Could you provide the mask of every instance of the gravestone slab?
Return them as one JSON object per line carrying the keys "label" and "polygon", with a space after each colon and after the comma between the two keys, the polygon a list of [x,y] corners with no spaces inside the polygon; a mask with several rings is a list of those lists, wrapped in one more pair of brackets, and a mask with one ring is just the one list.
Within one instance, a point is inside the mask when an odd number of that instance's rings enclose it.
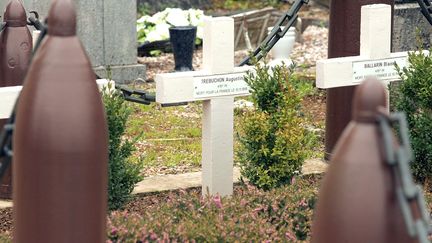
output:
{"label": "gravestone slab", "polygon": [[[112,78],[120,83],[133,80],[137,78],[145,78],[145,66],[137,63],[136,19],[136,1],[98,0],[75,0],[78,18],[78,34],[94,67],[97,74],[103,78],[107,78],[107,66],[111,69]],[[27,11],[35,10],[40,14],[42,19],[46,17],[50,7],[51,0],[22,0],[25,6]],[[2,0],[0,3],[0,11],[3,12],[8,1]]]}
{"label": "gravestone slab", "polygon": [[392,51],[396,52],[403,51],[414,50],[416,46],[416,29],[419,28],[421,32],[421,36],[426,47],[430,47],[430,41],[432,37],[432,27],[425,18],[422,14],[419,5],[416,3],[409,3],[407,4],[396,4],[394,11],[394,19],[392,47]]}

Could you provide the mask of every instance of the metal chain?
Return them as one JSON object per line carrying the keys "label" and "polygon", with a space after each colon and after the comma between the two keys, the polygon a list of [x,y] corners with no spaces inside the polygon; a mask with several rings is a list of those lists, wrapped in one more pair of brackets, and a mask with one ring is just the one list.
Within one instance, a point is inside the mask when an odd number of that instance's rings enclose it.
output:
{"label": "metal chain", "polygon": [[[383,113],[378,116],[378,122],[384,145],[384,159],[390,168],[393,175],[396,189],[396,194],[402,213],[407,231],[410,236],[417,239],[419,243],[429,243],[428,235],[431,231],[430,219],[430,215],[427,210],[424,198],[423,193],[420,187],[415,185],[410,171],[409,164],[413,159],[413,154],[409,139],[409,133],[405,113],[396,113],[389,115]],[[397,142],[393,132],[395,124],[399,129],[399,146],[396,146]]]}
{"label": "metal chain", "polygon": [[0,32],[2,32],[6,27],[6,23],[4,22],[0,22]]}
{"label": "metal chain", "polygon": [[1,179],[11,164],[12,159],[13,155],[12,144],[12,136],[15,124],[15,112],[13,112],[11,116],[2,130],[0,130],[0,179]]}
{"label": "metal chain", "polygon": [[[250,65],[252,60],[254,59],[258,61],[262,58],[267,55],[267,54],[281,38],[285,36],[288,31],[293,25],[296,21],[298,17],[298,13],[301,8],[304,4],[308,4],[309,0],[296,0],[288,11],[279,19],[270,33],[262,42],[256,50],[248,57],[243,60],[238,66]],[[286,23],[284,27],[285,21]]]}
{"label": "metal chain", "polygon": [[432,5],[430,1],[431,0],[417,0],[418,3],[421,9],[421,11],[424,16],[431,25],[432,25]]}
{"label": "metal chain", "polygon": [[[275,26],[270,33],[262,42],[258,48],[248,57],[243,60],[238,66],[250,65],[252,60],[258,61],[266,55],[283,36],[284,36],[297,20],[299,11],[304,4],[308,4],[309,0],[296,0],[291,7],[288,12],[283,15],[277,22]],[[148,105],[152,102],[156,102],[155,101],[154,95],[150,94],[146,91],[130,89],[130,88],[123,86],[116,86],[116,89],[120,90],[123,94],[125,100],[137,103]],[[162,107],[167,107],[174,106],[185,105],[188,103],[174,103],[172,104],[163,104]],[[283,26],[286,21],[284,30]]]}

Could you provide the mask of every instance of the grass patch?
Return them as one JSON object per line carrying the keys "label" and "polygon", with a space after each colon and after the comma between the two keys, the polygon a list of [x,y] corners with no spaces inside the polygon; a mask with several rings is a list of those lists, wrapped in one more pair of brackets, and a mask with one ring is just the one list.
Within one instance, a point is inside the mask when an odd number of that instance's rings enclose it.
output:
{"label": "grass patch", "polygon": [[152,167],[163,166],[172,167],[184,165],[188,165],[194,167],[200,167],[201,163],[201,142],[200,137],[196,139],[174,140],[163,141],[165,140],[148,140],[144,142],[140,142],[136,145],[140,147],[143,152],[143,162],[145,167]]}
{"label": "grass patch", "polygon": [[[154,171],[160,171],[160,169],[165,167],[172,168],[179,166],[183,167],[182,172],[194,171],[201,167],[201,153],[202,119],[203,109],[202,102],[193,102],[186,106],[170,107],[164,108],[157,104],[148,105],[144,105],[129,103],[133,110],[127,125],[126,136],[132,138],[138,137],[137,150],[134,155],[137,158],[141,157],[145,167],[144,172],[145,175],[154,175]],[[309,101],[303,102],[305,106],[305,115],[313,116],[309,113],[310,109],[307,106],[314,103],[314,97],[320,94],[313,86],[313,80],[303,77],[301,82],[296,83],[296,87]],[[322,129],[325,122],[318,118],[312,117],[310,126],[314,128]],[[318,146],[313,152],[313,157],[322,157],[323,151],[323,146]],[[236,132],[239,122],[239,117],[242,112],[236,109],[234,123]],[[234,133],[234,150],[236,151],[238,147],[237,137]],[[176,170],[165,170],[166,173],[176,173]],[[239,99],[250,100],[250,97],[240,97]],[[145,87],[146,90],[153,87]]]}
{"label": "grass patch", "polygon": [[200,167],[201,161],[201,133],[202,105],[199,101],[195,103],[190,103],[186,106],[162,108],[160,105],[154,104],[148,106],[144,105],[132,104],[133,112],[128,123],[127,136],[132,137],[138,137],[138,141],[136,145],[138,149],[135,154],[136,157],[141,156],[144,166],[144,174],[147,175],[153,171],[160,171],[160,168],[173,168],[177,166],[181,166],[192,169]]}
{"label": "grass patch", "polygon": [[186,106],[173,107],[163,108],[156,104],[149,105],[149,106],[133,104],[134,111],[129,121],[127,132],[129,136],[140,136],[140,139],[168,139],[191,138],[199,138],[201,135],[201,128],[202,106],[200,103],[191,103]]}

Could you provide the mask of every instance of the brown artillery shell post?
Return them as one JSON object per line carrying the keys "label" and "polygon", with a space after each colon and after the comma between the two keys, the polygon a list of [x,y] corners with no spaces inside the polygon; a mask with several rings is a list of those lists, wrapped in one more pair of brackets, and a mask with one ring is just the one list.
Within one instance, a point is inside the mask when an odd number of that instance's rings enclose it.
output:
{"label": "brown artillery shell post", "polygon": [[13,182],[14,186],[13,196],[14,202],[14,242],[54,243],[63,242],[105,242],[106,238],[108,142],[107,127],[103,106],[90,62],[76,34],[76,14],[72,0],[55,0],[52,5],[49,14],[48,34],[32,61],[19,102],[14,140]]}
{"label": "brown artillery shell post", "polygon": [[[394,0],[332,0],[330,10],[329,44],[328,57],[332,58],[350,56],[358,56],[360,53],[360,32],[361,6],[371,4],[377,4],[382,3],[391,5],[393,10]],[[330,159],[331,154],[337,141],[351,118],[352,99],[356,87],[342,87],[340,88],[327,89],[327,103],[326,124],[325,147],[325,155],[326,159]]]}
{"label": "brown artillery shell post", "polygon": [[[5,29],[0,34],[0,87],[13,86],[22,85],[24,79],[30,62],[32,47],[32,38],[29,30],[27,27],[27,19],[25,9],[19,0],[12,0],[7,6],[4,15],[4,21],[6,25]],[[10,166],[5,175],[0,182],[0,198],[9,199],[12,197],[12,171]],[[0,119],[0,130],[2,130],[7,120],[5,119]]]}
{"label": "brown artillery shell post", "polygon": [[394,179],[391,172],[391,168],[387,165],[383,156],[384,146],[382,138],[376,118],[380,107],[386,107],[386,90],[380,82],[375,80],[367,80],[358,87],[355,94],[353,109],[353,119],[343,133],[335,148],[329,169],[325,177],[321,188],[312,229],[312,243],[343,243],[347,242],[354,243],[383,243],[387,242],[396,243],[406,243],[415,242],[408,235],[393,185]]}

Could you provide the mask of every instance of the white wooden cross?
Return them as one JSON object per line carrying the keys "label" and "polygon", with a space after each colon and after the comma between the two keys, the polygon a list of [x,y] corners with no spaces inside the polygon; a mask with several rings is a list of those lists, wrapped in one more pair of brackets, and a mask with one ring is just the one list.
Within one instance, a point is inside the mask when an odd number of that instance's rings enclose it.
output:
{"label": "white wooden cross", "polygon": [[[17,98],[22,89],[22,86],[13,86],[11,87],[4,87],[0,88],[0,119],[8,119],[10,116]],[[96,81],[100,90],[110,82],[112,82],[113,81],[108,81],[104,79],[101,79]],[[111,87],[114,87],[114,84],[112,84]],[[2,129],[4,128],[0,128],[0,133]]]}
{"label": "white wooden cross", "polygon": [[234,19],[227,17],[209,19],[205,21],[203,45],[203,63],[204,69],[200,71],[160,74],[156,76],[156,102],[163,104],[199,101],[203,101],[202,154],[202,189],[204,195],[207,191],[212,195],[218,194],[222,196],[231,195],[233,191],[233,121],[234,97],[249,95],[249,89],[244,80],[244,74],[250,67],[234,68]]}
{"label": "white wooden cross", "polygon": [[360,56],[346,57],[317,61],[316,83],[317,87],[325,89],[346,86],[351,86],[360,84],[366,77],[371,76],[377,77],[386,84],[392,81],[398,81],[400,78],[393,64],[396,63],[402,68],[407,66],[408,62],[408,52],[391,53],[391,6],[384,4],[362,5],[361,13]]}

